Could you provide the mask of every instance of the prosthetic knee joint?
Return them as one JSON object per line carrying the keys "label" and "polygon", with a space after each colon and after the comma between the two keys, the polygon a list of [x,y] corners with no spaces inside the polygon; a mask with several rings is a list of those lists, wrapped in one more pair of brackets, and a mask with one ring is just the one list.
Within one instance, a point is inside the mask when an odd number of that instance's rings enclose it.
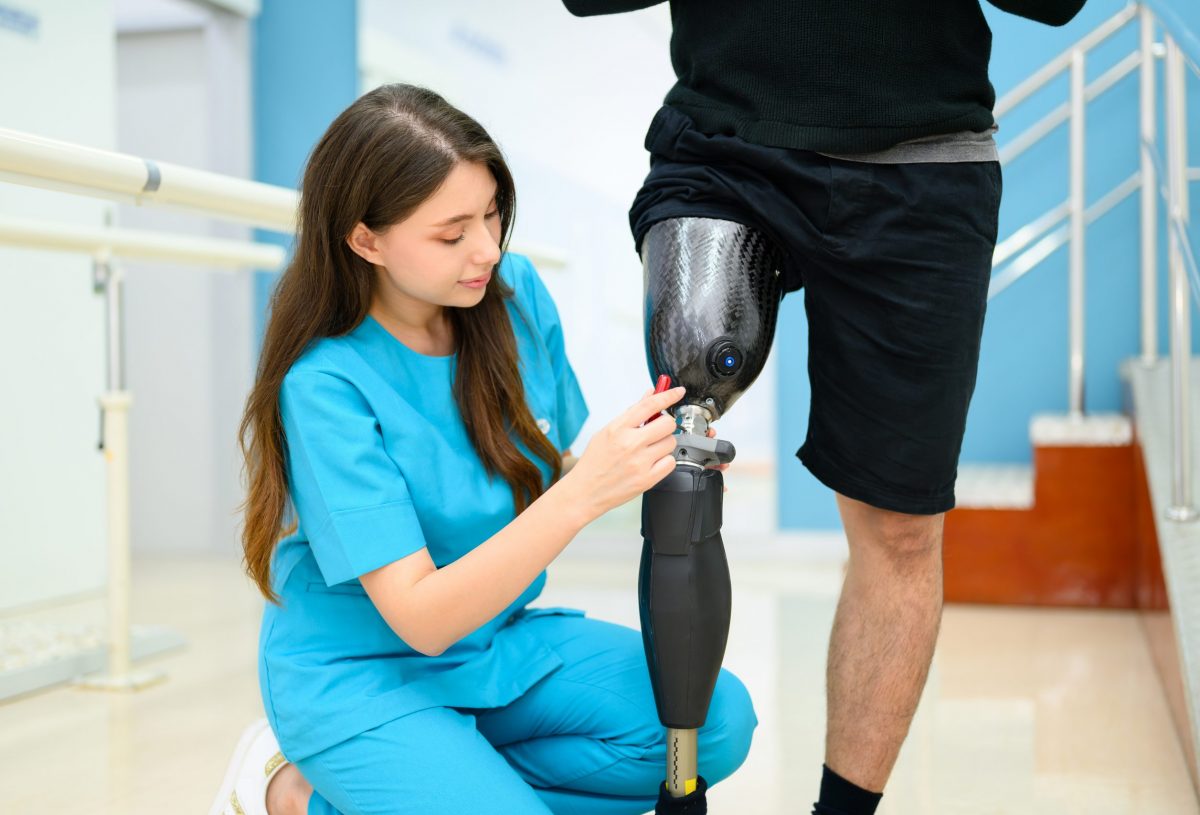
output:
{"label": "prosthetic knee joint", "polygon": [[758,376],[769,353],[782,294],[781,255],[762,233],[738,223],[704,218],[674,218],[657,223],[645,234],[642,247],[645,287],[645,339],[650,376],[670,375],[674,384],[687,387],[685,398],[671,410],[677,421],[675,471],[643,495],[642,514],[643,549],[638,587],[643,639],[660,721],[668,730],[667,773],[664,797],[681,798],[694,792],[698,784],[696,732],[705,720],[724,654],[729,625],[731,591],[728,567],[721,537],[723,475],[711,466],[732,461],[735,451],[731,442],[708,437],[709,425],[725,413]]}

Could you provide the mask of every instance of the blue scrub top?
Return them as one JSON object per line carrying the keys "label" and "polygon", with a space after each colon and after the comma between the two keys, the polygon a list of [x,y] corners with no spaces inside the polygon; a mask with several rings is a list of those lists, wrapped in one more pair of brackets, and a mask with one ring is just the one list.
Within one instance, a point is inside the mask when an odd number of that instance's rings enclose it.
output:
{"label": "blue scrub top", "polygon": [[[287,444],[289,489],[300,527],[276,547],[272,581],[281,605],[266,604],[261,631],[259,675],[266,714],[287,758],[296,761],[393,719],[430,707],[490,708],[509,704],[562,663],[559,657],[515,624],[533,614],[579,612],[524,609],[543,590],[544,572],[502,613],[437,657],[424,656],[407,645],[389,628],[356,578],[426,547],[437,567],[449,564],[501,530],[516,516],[511,491],[504,479],[489,477],[471,444],[452,392],[457,357],[428,357],[407,348],[369,316],[347,336],[318,340],[290,369],[281,387],[280,404]],[[500,275],[516,291],[509,303],[527,404],[539,426],[562,451],[570,447],[587,416],[587,408],[565,352],[560,321],[552,299],[528,259],[508,253],[500,265]],[[531,455],[549,485],[550,468]]]}

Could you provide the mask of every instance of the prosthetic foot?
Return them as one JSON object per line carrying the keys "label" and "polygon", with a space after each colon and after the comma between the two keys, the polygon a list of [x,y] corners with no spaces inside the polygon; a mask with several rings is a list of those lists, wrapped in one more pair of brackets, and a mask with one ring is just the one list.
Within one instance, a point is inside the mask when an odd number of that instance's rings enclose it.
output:
{"label": "prosthetic foot", "polygon": [[642,250],[645,279],[646,348],[651,377],[667,376],[688,389],[683,401],[671,409],[677,421],[675,471],[643,495],[642,534],[644,539],[639,580],[639,598],[643,639],[660,722],[667,728],[667,772],[656,813],[706,813],[705,781],[698,774],[697,730],[704,724],[723,658],[729,627],[731,596],[729,572],[721,536],[723,476],[714,466],[732,461],[736,452],[730,442],[708,437],[709,426],[725,413],[761,372],[773,339],[782,289],[780,277],[781,256],[762,234],[742,224],[703,218],[680,218],[659,222],[644,236]]}

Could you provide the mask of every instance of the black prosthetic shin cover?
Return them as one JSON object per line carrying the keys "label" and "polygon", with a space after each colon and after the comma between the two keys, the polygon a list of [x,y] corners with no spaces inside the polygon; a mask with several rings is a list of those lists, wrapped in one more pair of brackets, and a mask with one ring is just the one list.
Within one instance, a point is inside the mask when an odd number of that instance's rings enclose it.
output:
{"label": "black prosthetic shin cover", "polygon": [[723,483],[721,472],[679,464],[673,473],[643,495],[642,516],[643,549],[639,582],[639,600],[643,638],[660,722],[671,729],[699,729],[704,723],[724,655],[730,619],[731,587],[727,562],[720,535]]}

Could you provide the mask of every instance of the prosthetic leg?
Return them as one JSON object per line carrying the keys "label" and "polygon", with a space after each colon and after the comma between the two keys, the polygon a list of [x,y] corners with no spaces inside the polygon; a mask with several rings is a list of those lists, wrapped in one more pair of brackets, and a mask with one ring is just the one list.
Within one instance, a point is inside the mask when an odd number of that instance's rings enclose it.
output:
{"label": "prosthetic leg", "polygon": [[656,223],[643,238],[646,350],[652,379],[664,375],[688,389],[684,399],[672,409],[678,423],[674,472],[644,494],[642,509],[643,546],[639,582],[639,599],[644,646],[660,720],[667,729],[667,770],[657,813],[706,813],[705,783],[697,771],[697,730],[704,724],[723,658],[729,628],[731,593],[729,573],[721,536],[723,475],[711,466],[732,461],[735,453],[732,443],[707,436],[710,424],[726,412],[759,375],[771,348],[781,295],[781,255],[762,233],[741,224],[706,218],[676,218]]}

